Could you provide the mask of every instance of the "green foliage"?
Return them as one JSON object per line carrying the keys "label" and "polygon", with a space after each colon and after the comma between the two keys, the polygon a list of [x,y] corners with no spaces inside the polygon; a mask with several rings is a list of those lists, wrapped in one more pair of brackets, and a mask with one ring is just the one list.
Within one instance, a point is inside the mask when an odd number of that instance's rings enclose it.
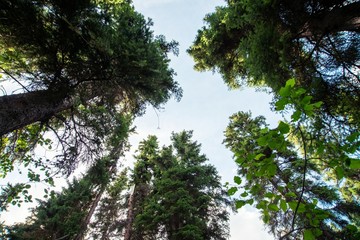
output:
{"label": "green foliage", "polygon": [[[282,106],[277,110],[282,110],[291,104],[296,106],[297,116],[291,115],[291,122],[280,121],[277,127],[270,130],[263,117],[257,117],[252,119],[250,114],[241,112],[233,115],[225,134],[225,144],[234,153],[236,161],[239,167],[238,171],[239,175],[234,177],[235,184],[241,183],[240,179],[245,180],[243,184],[237,187],[232,187],[227,191],[231,196],[240,191],[240,199],[236,201],[236,207],[239,208],[247,204],[256,203],[256,208],[260,210],[264,221],[270,228],[271,232],[280,238],[295,239],[301,232],[305,239],[327,239],[327,235],[337,239],[349,234],[347,226],[355,225],[353,235],[348,239],[356,239],[359,234],[358,220],[360,211],[358,186],[350,184],[346,187],[346,182],[356,182],[358,172],[353,162],[359,161],[355,152],[349,152],[346,146],[353,145],[357,146],[357,134],[352,134],[346,137],[347,141],[340,141],[329,134],[320,136],[316,124],[315,112],[321,107],[321,102],[312,102],[311,96],[307,95],[305,90],[296,86],[295,80],[291,79],[281,88],[276,106]],[[351,199],[342,192],[350,188],[354,194]]]}
{"label": "green foliage", "polygon": [[228,235],[228,229],[227,222],[229,217],[226,208],[229,204],[229,200],[226,197],[225,191],[221,187],[220,179],[215,168],[213,166],[206,164],[207,158],[200,153],[200,145],[191,140],[192,132],[183,132],[172,135],[172,145],[159,149],[156,137],[151,136],[145,141],[140,144],[139,151],[136,157],[137,161],[134,171],[135,195],[140,186],[146,187],[147,191],[144,198],[137,202],[142,205],[135,208],[141,210],[136,213],[133,239],[137,239],[136,236],[148,236],[152,238],[179,239],[226,239]]}
{"label": "green foliage", "polygon": [[[45,194],[49,195],[47,200],[39,201],[39,205],[33,210],[32,215],[26,223],[9,226],[4,226],[5,230],[1,236],[5,239],[46,239],[50,238],[81,239],[86,233],[94,239],[104,239],[121,238],[129,232],[129,239],[156,238],[175,239],[226,239],[229,231],[227,223],[229,219],[228,207],[232,205],[221,185],[219,177],[215,168],[207,163],[207,157],[200,153],[200,144],[191,140],[192,132],[183,132],[172,135],[172,145],[159,148],[157,138],[153,135],[140,143],[136,157],[136,164],[129,179],[127,170],[118,173],[116,169],[117,157],[123,154],[125,145],[126,133],[117,147],[123,150],[118,152],[114,150],[91,166],[86,173],[79,179],[75,179],[59,193],[51,192],[45,189]],[[128,189],[133,184],[133,191]]]}
{"label": "green foliage", "polygon": [[[68,186],[59,193],[49,192],[45,188],[46,200],[38,200],[39,205],[33,209],[32,214],[28,219],[26,223],[16,224],[12,226],[6,227],[7,231],[1,236],[5,239],[47,239],[52,238],[57,239],[59,238],[74,239],[83,232],[84,223],[86,224],[88,214],[91,214],[91,209],[94,204],[97,205],[97,197],[109,183],[112,177],[111,174],[112,162],[105,158],[100,160],[88,170],[86,174],[79,180],[74,178],[72,182],[68,182]],[[26,188],[31,187],[27,184]]]}
{"label": "green foliage", "polygon": [[118,134],[113,134],[113,130],[124,124],[122,117],[129,114],[131,119],[143,113],[147,104],[158,107],[172,97],[181,98],[181,90],[173,79],[174,71],[169,68],[168,52],[177,53],[177,42],[166,42],[165,36],[155,36],[151,30],[152,22],[135,11],[130,1],[107,1],[87,0],[65,1],[16,1],[1,1],[0,26],[0,70],[2,74],[1,81],[13,81],[23,89],[24,93],[0,97],[4,111],[0,113],[1,156],[0,173],[2,177],[12,170],[14,163],[26,163],[36,161],[33,152],[36,147],[43,145],[51,146],[44,134],[52,135],[60,153],[52,163],[65,174],[69,174],[76,168],[78,161],[89,161],[101,157],[108,141],[116,141]]}
{"label": "green foliage", "polygon": [[[288,79],[296,79],[297,88],[299,97],[306,92],[310,95],[306,98],[302,98],[303,102],[297,102],[293,114],[294,121],[299,120],[301,111],[305,109],[305,114],[311,113],[317,116],[319,124],[323,124],[324,131],[338,131],[339,136],[350,129],[359,131],[360,107],[359,96],[359,63],[360,55],[359,26],[348,20],[359,18],[360,4],[356,1],[345,1],[341,0],[327,1],[312,1],[304,0],[292,1],[258,0],[253,1],[233,0],[226,2],[225,6],[217,7],[215,12],[208,14],[205,18],[205,26],[199,30],[196,39],[188,51],[195,61],[195,69],[203,71],[208,70],[219,71],[224,80],[232,89],[243,85],[269,87],[275,95],[276,110],[283,110],[289,99],[287,99],[291,85],[284,86]],[[276,101],[279,97],[283,101]],[[311,100],[313,105],[308,104]]]}

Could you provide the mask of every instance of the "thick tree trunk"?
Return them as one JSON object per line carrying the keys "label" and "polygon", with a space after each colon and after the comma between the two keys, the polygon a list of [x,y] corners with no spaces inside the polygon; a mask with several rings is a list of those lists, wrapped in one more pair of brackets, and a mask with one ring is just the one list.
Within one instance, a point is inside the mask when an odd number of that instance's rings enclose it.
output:
{"label": "thick tree trunk", "polygon": [[33,123],[40,121],[45,121],[47,120],[56,114],[73,106],[73,99],[67,98],[62,94],[47,90],[40,90],[26,93],[7,95],[0,97],[0,136]]}
{"label": "thick tree trunk", "polygon": [[311,37],[321,35],[334,33],[343,31],[347,31],[360,32],[360,2],[355,2],[340,8],[334,8],[333,10],[316,15],[313,16],[304,26],[299,32],[298,37]]}

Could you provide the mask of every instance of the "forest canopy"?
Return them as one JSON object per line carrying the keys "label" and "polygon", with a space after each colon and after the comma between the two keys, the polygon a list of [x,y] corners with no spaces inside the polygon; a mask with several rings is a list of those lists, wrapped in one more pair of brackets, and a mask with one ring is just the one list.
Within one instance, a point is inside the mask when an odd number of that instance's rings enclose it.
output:
{"label": "forest canopy", "polygon": [[[167,41],[163,35],[155,36],[152,30],[152,21],[136,11],[130,0],[0,0],[0,83],[11,84],[11,89],[3,88],[0,98],[0,177],[4,178],[17,169],[23,172],[26,180],[2,185],[0,197],[0,211],[6,211],[9,205],[22,206],[22,202],[33,202],[30,189],[33,182],[45,182],[44,195],[25,222],[8,226],[0,224],[0,236],[9,239],[94,239],[227,239],[229,235],[228,220],[230,207],[238,209],[248,205],[256,208],[269,232],[279,239],[360,239],[360,84],[360,3],[352,0],[253,0],[228,0],[205,17],[205,26],[201,28],[188,52],[194,58],[196,70],[219,72],[229,88],[254,87],[265,91],[273,96],[271,111],[281,114],[281,120],[274,127],[262,116],[253,116],[250,112],[240,111],[232,115],[225,131],[224,145],[230,150],[237,167],[233,182],[226,183],[227,191],[223,187],[216,169],[200,151],[200,144],[192,140],[192,131],[173,133],[170,144],[160,148],[157,136],[150,136],[141,142],[133,157],[134,167],[125,169],[122,164],[130,150],[129,136],[134,132],[133,120],[142,115],[148,105],[158,109],[173,96],[179,100],[183,92],[174,79],[175,72],[169,67],[169,53],[178,54],[177,41]],[[70,177],[76,169],[82,172],[59,192],[51,191],[55,176]],[[46,151],[54,149],[51,156],[40,156],[39,149]],[[199,97],[206,88],[195,89]]]}

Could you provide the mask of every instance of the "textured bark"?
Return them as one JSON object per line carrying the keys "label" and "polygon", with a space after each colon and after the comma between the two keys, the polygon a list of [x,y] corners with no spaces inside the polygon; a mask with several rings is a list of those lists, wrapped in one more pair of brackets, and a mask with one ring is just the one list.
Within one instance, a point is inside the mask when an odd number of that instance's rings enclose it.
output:
{"label": "textured bark", "polygon": [[141,204],[149,194],[150,191],[149,184],[145,183],[139,183],[134,186],[134,188],[133,192],[130,196],[130,197],[128,205],[127,220],[126,225],[124,236],[124,240],[129,240],[133,239],[140,240],[145,239],[144,237],[144,233],[139,231],[140,230],[134,231],[133,232],[134,227],[133,225],[136,217],[141,211],[142,209]]}
{"label": "textured bark", "polygon": [[127,219],[126,227],[125,229],[124,240],[130,240],[131,238],[132,229],[132,225],[134,218],[134,200],[135,190],[137,190],[135,185],[133,193],[131,193],[129,200],[128,206]]}
{"label": "textured bark", "polygon": [[355,2],[340,8],[335,8],[328,12],[313,16],[305,25],[299,33],[298,37],[310,37],[314,36],[334,33],[344,31],[349,31],[360,32],[360,2]]}
{"label": "textured bark", "polygon": [[87,229],[90,223],[91,218],[93,215],[98,205],[105,190],[105,188],[104,186],[96,196],[94,200],[91,205],[90,209],[83,222],[82,221],[82,225],[80,231],[74,239],[75,240],[83,240]]}
{"label": "textured bark", "polygon": [[56,114],[73,106],[73,101],[71,98],[67,98],[62,94],[47,90],[40,90],[26,93],[7,95],[0,97],[0,137],[2,135],[36,122],[48,120]]}

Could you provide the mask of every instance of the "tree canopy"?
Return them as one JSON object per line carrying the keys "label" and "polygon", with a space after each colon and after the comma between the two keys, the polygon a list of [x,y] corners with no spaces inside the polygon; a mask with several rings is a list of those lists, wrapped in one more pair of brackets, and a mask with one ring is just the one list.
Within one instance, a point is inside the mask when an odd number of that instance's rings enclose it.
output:
{"label": "tree canopy", "polygon": [[135,194],[138,189],[142,189],[143,193],[142,197],[138,195],[137,203],[141,203],[136,209],[134,221],[134,234],[131,239],[177,239],[181,240],[210,239],[228,239],[228,226],[230,201],[220,182],[220,178],[214,166],[207,164],[207,157],[200,153],[200,144],[191,140],[192,132],[184,132],[171,135],[172,145],[158,148],[157,139],[153,136],[142,142],[137,156],[134,171]]}
{"label": "tree canopy", "polygon": [[195,41],[188,51],[195,60],[195,69],[200,70],[210,70],[219,71],[227,84],[231,87],[237,87],[242,85],[259,86],[267,86],[274,90],[275,95],[288,79],[295,78],[298,84],[309,91],[316,101],[323,101],[321,114],[323,120],[330,124],[337,123],[359,129],[359,75],[359,56],[360,2],[353,1],[336,0],[332,1],[322,0],[310,1],[306,0],[296,1],[278,0],[262,1],[227,0],[225,6],[217,8],[214,13],[208,14],[205,18],[206,26],[199,31]]}
{"label": "tree canopy", "polygon": [[[20,89],[13,91],[4,89],[0,101],[0,177],[4,177],[19,164],[27,168],[28,182],[45,180],[49,185],[54,185],[53,175],[61,172],[69,176],[81,161],[89,168],[83,176],[68,183],[68,187],[57,193],[44,189],[47,199],[41,200],[25,223],[2,227],[1,237],[12,239],[49,239],[176,239],[226,239],[228,235],[229,206],[240,208],[248,204],[257,208],[270,232],[280,239],[360,239],[360,112],[359,108],[360,16],[360,2],[351,0],[295,0],[227,0],[225,6],[219,7],[205,18],[206,26],[199,30],[195,42],[187,51],[194,57],[196,70],[211,70],[220,72],[229,87],[254,86],[270,90],[274,95],[273,110],[282,113],[283,119],[274,127],[269,127],[264,117],[252,117],[251,113],[239,112],[230,117],[230,123],[226,130],[224,143],[232,151],[238,170],[226,193],[235,198],[232,202],[223,189],[217,171],[200,151],[200,144],[191,140],[192,132],[173,133],[170,146],[160,147],[154,135],[141,142],[135,156],[136,162],[130,176],[127,169],[119,172],[119,160],[128,149],[128,140],[133,119],[144,112],[147,105],[158,107],[172,97],[181,98],[181,90],[173,78],[175,73],[169,66],[169,52],[177,53],[177,42],[166,42],[165,36],[154,36],[151,28],[152,22],[135,11],[130,0],[46,0],[0,0],[0,81],[11,83]],[[5,210],[9,204],[18,205],[32,200],[29,183],[18,183],[4,186],[0,195],[0,210]],[[50,150],[56,143],[57,155],[48,159],[43,159],[35,153],[40,145]]]}
{"label": "tree canopy", "polygon": [[[0,96],[0,126],[2,162],[14,162],[14,159],[30,159],[31,151],[38,145],[50,145],[50,141],[43,135],[50,131],[60,143],[61,152],[57,162],[64,168],[66,172],[71,172],[79,156],[84,160],[99,153],[114,132],[108,129],[115,129],[121,124],[119,120],[124,113],[136,116],[142,113],[148,103],[156,107],[167,101],[173,95],[179,99],[181,95],[181,90],[173,79],[174,71],[168,67],[169,60],[167,56],[170,51],[177,53],[177,42],[166,42],[164,36],[154,36],[151,30],[152,22],[134,10],[130,0],[110,1],[90,0],[60,1],[56,0],[46,1],[0,1],[0,61],[1,81],[11,81],[21,89],[13,94]],[[2,168],[2,175],[12,167]]]}

